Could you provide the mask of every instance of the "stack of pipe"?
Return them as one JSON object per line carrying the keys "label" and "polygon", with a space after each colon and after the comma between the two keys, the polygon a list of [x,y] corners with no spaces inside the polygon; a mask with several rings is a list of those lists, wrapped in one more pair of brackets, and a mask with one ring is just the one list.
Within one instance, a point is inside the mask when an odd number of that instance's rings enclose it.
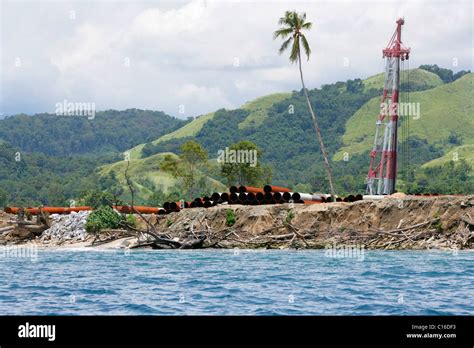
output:
{"label": "stack of pipe", "polygon": [[[353,202],[364,199],[381,199],[385,196],[372,196],[357,194],[344,197],[333,197],[327,194],[294,192],[289,188],[278,186],[266,185],[262,188],[249,186],[233,186],[229,187],[229,192],[215,192],[209,197],[205,196],[196,198],[190,202],[183,201],[175,202],[164,202],[163,208],[140,206],[114,206],[116,210],[123,213],[131,213],[138,212],[142,214],[155,214],[162,215],[188,208],[197,208],[201,207],[208,208],[220,204],[228,204],[233,205],[237,204],[246,205],[279,204],[285,203],[312,204],[329,203],[334,201],[341,202]],[[84,210],[93,210],[88,206],[67,208],[59,207],[25,208],[30,214],[36,215],[41,211],[53,214],[67,214]],[[21,208],[13,207],[6,207],[5,212],[17,215]]]}

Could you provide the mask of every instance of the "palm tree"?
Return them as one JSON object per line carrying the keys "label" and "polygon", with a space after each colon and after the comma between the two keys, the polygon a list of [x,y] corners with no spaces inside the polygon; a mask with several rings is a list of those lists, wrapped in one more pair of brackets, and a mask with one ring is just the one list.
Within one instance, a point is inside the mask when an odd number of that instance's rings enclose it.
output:
{"label": "palm tree", "polygon": [[293,63],[298,63],[299,67],[301,82],[316,133],[319,141],[321,152],[323,156],[331,193],[335,197],[332,174],[322,137],[319,125],[311,104],[307,90],[304,83],[301,60],[301,46],[303,46],[304,52],[309,60],[311,52],[308,42],[302,31],[311,29],[312,23],[306,21],[306,13],[299,14],[294,11],[286,11],[284,16],[279,19],[279,25],[283,25],[283,27],[274,32],[274,39],[280,37],[285,40],[279,50],[280,55],[291,45],[291,51],[289,59]]}

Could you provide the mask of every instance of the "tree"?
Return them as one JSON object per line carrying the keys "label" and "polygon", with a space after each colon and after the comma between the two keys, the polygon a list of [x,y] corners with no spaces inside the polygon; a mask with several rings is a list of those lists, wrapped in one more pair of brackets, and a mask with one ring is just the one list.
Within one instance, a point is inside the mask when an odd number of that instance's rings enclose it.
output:
{"label": "tree", "polygon": [[200,168],[207,164],[208,156],[207,152],[198,142],[191,140],[185,143],[180,147],[181,153],[178,158],[174,157],[171,155],[166,155],[162,162],[160,164],[160,168],[164,171],[170,173],[173,177],[182,179],[184,188],[189,192],[192,199],[194,197],[196,186],[200,179]]}
{"label": "tree", "polygon": [[80,202],[85,205],[90,206],[95,209],[101,206],[109,206],[116,205],[121,202],[118,202],[116,197],[111,193],[106,191],[96,190],[89,190],[82,195]]}
{"label": "tree", "polygon": [[444,83],[449,83],[453,81],[453,71],[449,69],[440,68],[439,66],[435,64],[436,65],[420,65],[419,68],[433,73],[438,75]]}
{"label": "tree", "polygon": [[[261,186],[271,181],[271,167],[260,165],[261,151],[256,144],[250,141],[244,140],[229,146],[228,158],[217,159],[221,164],[221,174],[226,178],[229,185],[233,185],[237,184],[242,185]],[[222,151],[221,155],[224,156],[226,152]]]}
{"label": "tree", "polygon": [[331,193],[335,197],[335,193],[331,169],[322,137],[318,121],[312,107],[307,90],[305,86],[302,69],[301,56],[301,47],[302,45],[308,60],[310,56],[311,52],[308,42],[302,31],[311,29],[312,23],[306,21],[306,13],[299,14],[294,11],[286,11],[284,16],[280,18],[279,23],[280,25],[284,25],[283,27],[274,32],[274,39],[280,37],[285,40],[279,50],[280,55],[291,45],[291,51],[289,59],[293,63],[298,63],[303,90],[312,119],[319,143],[321,152],[323,156]]}
{"label": "tree", "polygon": [[180,156],[179,156],[184,168],[184,171],[181,176],[183,177],[186,189],[190,192],[192,198],[194,198],[195,189],[195,185],[199,178],[199,168],[205,164],[207,164],[208,155],[206,150],[198,143],[195,141],[191,140],[184,143],[181,147],[181,152]]}
{"label": "tree", "polygon": [[420,65],[419,68],[436,74],[444,81],[442,82],[449,83],[455,81],[466,74],[470,73],[470,70],[464,71],[466,70],[462,70],[454,74],[452,70],[448,69],[441,68],[437,65],[436,64],[434,65]]}

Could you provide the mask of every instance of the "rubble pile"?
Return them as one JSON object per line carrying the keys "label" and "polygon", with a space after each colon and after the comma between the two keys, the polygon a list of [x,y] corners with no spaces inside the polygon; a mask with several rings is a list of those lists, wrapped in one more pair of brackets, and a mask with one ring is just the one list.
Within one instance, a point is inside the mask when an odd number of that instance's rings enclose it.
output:
{"label": "rubble pile", "polygon": [[44,241],[51,240],[78,241],[83,241],[87,237],[87,233],[85,229],[85,225],[90,211],[81,211],[79,212],[73,212],[67,215],[63,215],[53,214],[50,216],[51,220],[51,227],[43,232],[40,239]]}

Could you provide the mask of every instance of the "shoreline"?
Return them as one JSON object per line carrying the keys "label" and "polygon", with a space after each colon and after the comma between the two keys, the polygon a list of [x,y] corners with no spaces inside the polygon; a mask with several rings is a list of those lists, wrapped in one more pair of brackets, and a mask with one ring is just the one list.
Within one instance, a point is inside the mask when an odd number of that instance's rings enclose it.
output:
{"label": "shoreline", "polygon": [[[474,248],[474,195],[459,197],[455,196],[443,197],[411,197],[387,198],[376,201],[360,201],[352,203],[339,203],[304,205],[288,204],[252,206],[232,205],[221,205],[209,208],[190,208],[164,216],[148,215],[149,222],[160,235],[165,235],[171,243],[177,242],[183,245],[190,239],[203,238],[202,243],[190,249],[325,249],[332,246],[336,248],[351,247],[355,249],[376,250],[458,250]],[[93,236],[88,236],[85,241],[60,241],[50,240],[42,242],[39,236],[33,242],[39,249],[54,250],[82,249],[87,250],[124,250],[141,246],[135,237],[119,236],[114,240],[94,246],[90,245]],[[140,247],[159,249],[177,249],[170,245],[156,244],[149,240]],[[227,216],[229,209],[233,212],[236,224],[228,225]],[[24,245],[33,241],[25,241],[27,243],[3,243],[3,245]],[[140,221],[142,229],[146,225],[144,221]]]}

